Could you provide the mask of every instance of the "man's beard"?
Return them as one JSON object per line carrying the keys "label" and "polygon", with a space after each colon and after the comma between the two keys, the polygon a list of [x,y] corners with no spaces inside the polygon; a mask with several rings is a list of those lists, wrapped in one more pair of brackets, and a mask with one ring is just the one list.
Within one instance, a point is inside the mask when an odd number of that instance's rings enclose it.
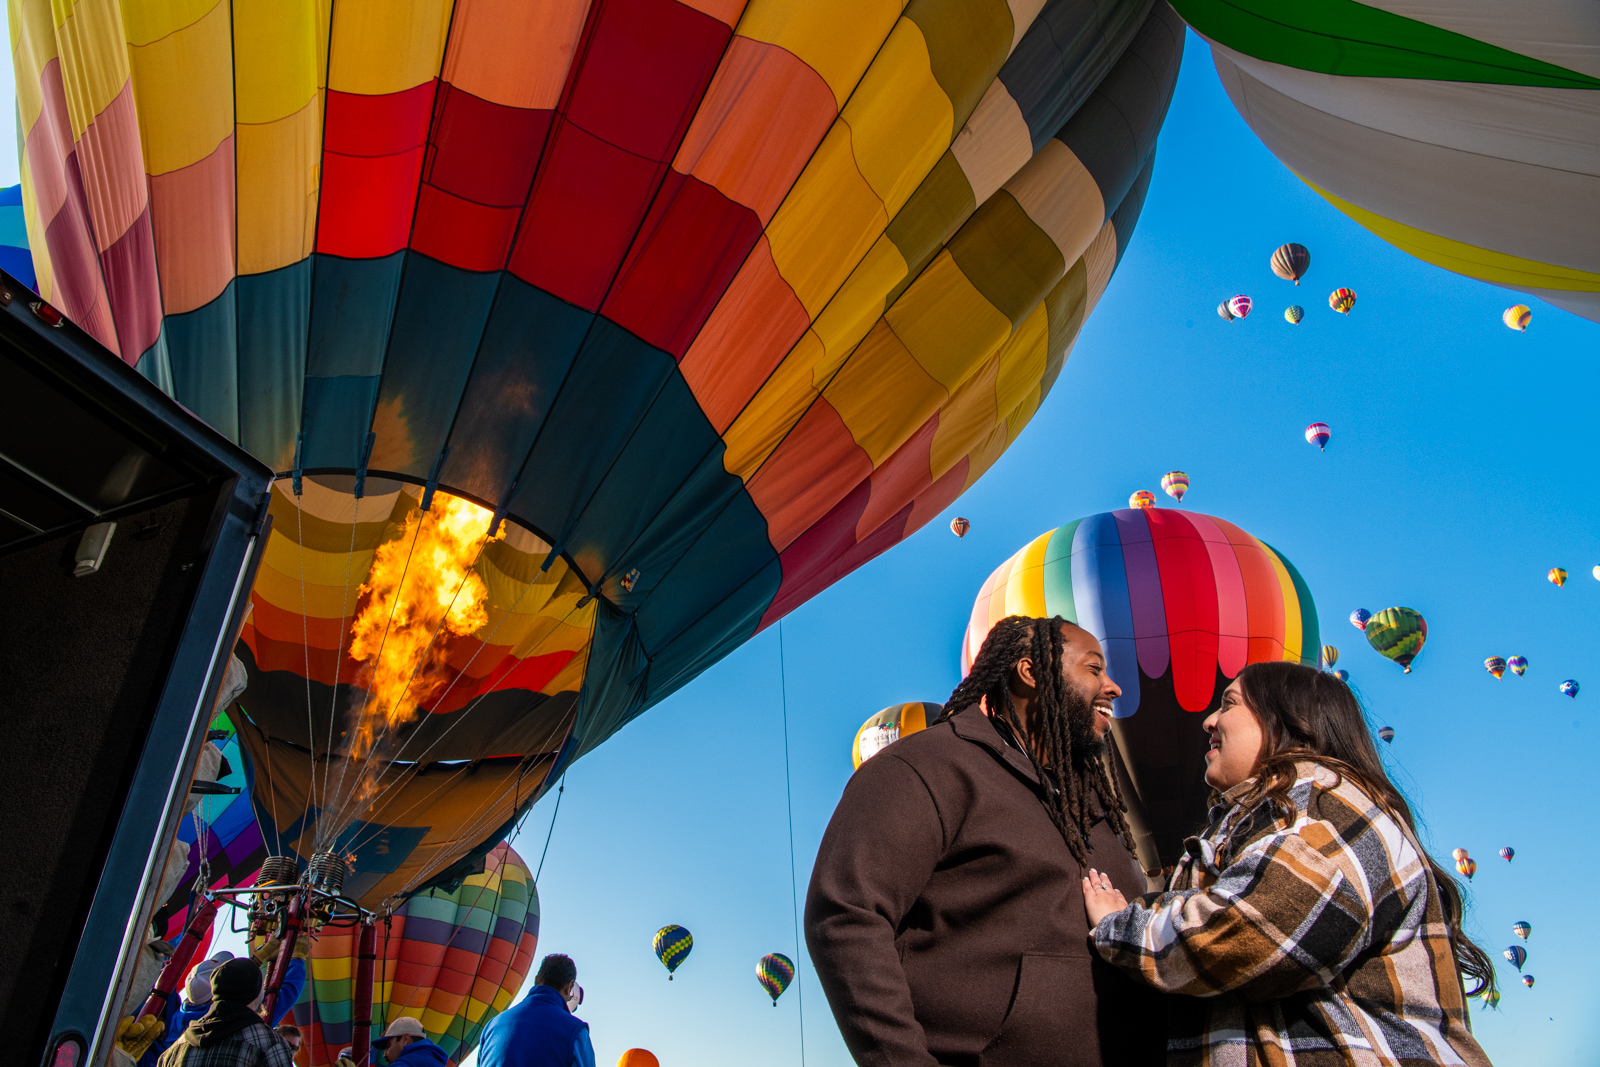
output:
{"label": "man's beard", "polygon": [[1074,764],[1081,767],[1100,757],[1107,751],[1108,745],[1104,736],[1097,737],[1094,730],[1096,717],[1092,698],[1074,689],[1066,688],[1063,693],[1062,709]]}

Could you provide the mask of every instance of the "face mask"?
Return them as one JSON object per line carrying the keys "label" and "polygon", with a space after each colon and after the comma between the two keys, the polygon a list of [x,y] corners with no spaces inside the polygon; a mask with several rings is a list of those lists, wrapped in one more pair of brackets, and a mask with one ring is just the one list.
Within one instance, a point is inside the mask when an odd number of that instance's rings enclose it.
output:
{"label": "face mask", "polygon": [[574,984],[573,991],[569,996],[565,998],[565,1004],[569,1013],[573,1013],[583,1002],[583,990],[581,986]]}

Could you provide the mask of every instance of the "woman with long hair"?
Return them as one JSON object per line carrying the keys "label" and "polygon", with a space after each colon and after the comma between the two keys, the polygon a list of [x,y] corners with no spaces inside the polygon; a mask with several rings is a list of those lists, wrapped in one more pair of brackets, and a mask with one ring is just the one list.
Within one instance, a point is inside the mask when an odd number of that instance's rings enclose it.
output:
{"label": "woman with long hair", "polygon": [[1204,835],[1189,840],[1167,891],[1130,904],[1093,869],[1083,883],[1094,946],[1102,957],[1158,990],[1187,995],[1170,1001],[1168,1065],[1292,1064],[1302,1067],[1439,1064],[1488,1067],[1489,1060],[1471,1034],[1465,998],[1494,989],[1493,962],[1462,931],[1463,902],[1456,881],[1418,843],[1411,809],[1385,774],[1359,704],[1347,685],[1333,675],[1287,661],[1247,665],[1203,725],[1211,739],[1205,778],[1217,793]]}

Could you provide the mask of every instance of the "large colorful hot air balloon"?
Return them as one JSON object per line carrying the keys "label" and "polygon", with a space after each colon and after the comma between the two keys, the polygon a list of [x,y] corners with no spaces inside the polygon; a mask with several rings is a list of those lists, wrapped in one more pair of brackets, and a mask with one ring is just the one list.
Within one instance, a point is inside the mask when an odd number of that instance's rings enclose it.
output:
{"label": "large colorful hot air balloon", "polygon": [[1333,310],[1347,315],[1356,303],[1357,297],[1353,290],[1346,288],[1340,288],[1333,291],[1329,297],[1329,305]]}
{"label": "large colorful hot air balloon", "polygon": [[1558,567],[1553,567],[1547,574],[1547,580],[1559,587],[1563,587],[1567,579],[1568,575],[1565,569]]}
{"label": "large colorful hot air balloon", "polygon": [[1528,661],[1527,657],[1518,655],[1509,658],[1507,662],[1509,667],[1514,674],[1519,677],[1525,674],[1528,667]]}
{"label": "large colorful hot air balloon", "polygon": [[1298,324],[1302,321],[1304,314],[1304,309],[1298,305],[1291,305],[1284,311],[1284,318],[1291,324]]}
{"label": "large colorful hot air balloon", "polygon": [[969,520],[963,517],[958,517],[951,519],[950,528],[952,532],[958,539],[962,539],[969,530],[971,525]]}
{"label": "large colorful hot air balloon", "polygon": [[1506,326],[1519,332],[1525,332],[1531,320],[1532,314],[1531,309],[1524,305],[1519,304],[1508,308],[1504,312],[1502,318]]}
{"label": "large colorful hot air balloon", "polygon": [[1519,945],[1511,945],[1503,953],[1504,958],[1510,962],[1520,971],[1527,957],[1526,949]]}
{"label": "large colorful hot air balloon", "polygon": [[1282,660],[1314,665],[1320,644],[1315,608],[1305,581],[1283,555],[1226,520],[1189,512],[1129,509],[1086,517],[1040,535],[995,570],[979,590],[962,647],[962,669],[965,674],[993,625],[1009,615],[1060,616],[1092,632],[1105,648],[1111,676],[1123,690],[1114,705],[1114,737],[1126,780],[1138,854],[1148,872],[1171,866],[1183,853],[1183,841],[1205,817],[1209,789],[1200,773],[1209,741],[1201,726],[1206,713],[1216,707],[1227,684],[1247,663]]}
{"label": "large colorful hot air balloon", "polygon": [[1378,612],[1369,619],[1364,629],[1370,645],[1381,654],[1402,666],[1407,674],[1411,673],[1410,665],[1422,648],[1427,636],[1427,625],[1422,615],[1414,610],[1406,607],[1394,607]]}
{"label": "large colorful hot air balloon", "polygon": [[774,953],[762,957],[757,966],[756,973],[758,982],[771,998],[774,1006],[781,995],[792,981],[795,973],[792,961],[784,954]]}
{"label": "large colorful hot air balloon", "polygon": [[1371,612],[1361,608],[1357,608],[1349,616],[1351,624],[1359,630],[1365,631],[1366,626],[1371,617]]}
{"label": "large colorful hot air balloon", "polygon": [[1569,679],[1560,683],[1559,689],[1561,693],[1575,699],[1578,694],[1580,686],[1576,680]]}
{"label": "large colorful hot air balloon", "polygon": [[1379,727],[1378,735],[1384,742],[1391,743],[1395,735],[1394,728],[1387,726]]}
{"label": "large colorful hot air balloon", "polygon": [[1325,451],[1325,447],[1331,437],[1331,431],[1328,425],[1320,422],[1314,422],[1306,427],[1304,434],[1306,440],[1319,448],[1319,450]]}
{"label": "large colorful hot air balloon", "polygon": [[653,939],[653,951],[669,973],[669,981],[672,980],[676,969],[688,957],[693,945],[693,937],[688,929],[679,925],[669,925],[658,930]]}
{"label": "large colorful hot air balloon", "polygon": [[927,702],[910,702],[889,707],[867,719],[857,731],[852,743],[852,762],[855,769],[890,744],[904,736],[918,732],[936,720],[943,709],[942,704]]}
{"label": "large colorful hot air balloon", "polygon": [[1156,499],[1153,493],[1147,490],[1139,490],[1131,494],[1128,503],[1130,509],[1150,509],[1156,507]]}
{"label": "large colorful hot air balloon", "polygon": [[1503,676],[1507,666],[1507,662],[1504,658],[1496,656],[1486,658],[1484,662],[1484,668],[1498,680]]}
{"label": "large colorful hot air balloon", "polygon": [[[282,816],[267,834],[275,851],[354,851],[352,890],[369,905],[461,873],[568,765],[761,629],[942,513],[1032,418],[1126,246],[1144,198],[1186,31],[1170,8],[1137,0],[964,8],[816,4],[808,0],[494,3],[417,0],[160,5],[110,0],[56,17],[48,0],[12,3],[28,223],[41,292],[89,334],[278,472],[273,528],[241,646],[254,696],[241,731],[258,811]],[[464,603],[397,636],[387,624],[427,599],[393,588],[419,538],[423,563],[448,540],[431,592],[459,587]],[[327,759],[361,770],[323,774]]]}
{"label": "large colorful hot air balloon", "polygon": [[[538,893],[526,863],[504,842],[485,855],[483,872],[467,875],[456,889],[429,888],[398,907],[387,929],[378,927],[372,1023],[375,1036],[400,1015],[419,1019],[427,1035],[457,1064],[475,1049],[487,1023],[511,1003],[533,964],[539,931]],[[340,1049],[351,1044],[351,975],[357,944],[355,927],[324,926],[311,951],[309,984],[294,1012],[295,1021],[306,1034],[312,1067],[333,1065]]]}
{"label": "large colorful hot air balloon", "polygon": [[1531,934],[1531,924],[1525,921],[1519,921],[1513,924],[1513,931],[1516,936],[1524,940],[1528,939]]}
{"label": "large colorful hot air balloon", "polygon": [[1600,319],[1600,161],[1591,131],[1600,112],[1600,25],[1584,4],[1507,5],[1496,0],[1456,0],[1443,4],[1343,4],[1334,18],[1323,5],[1241,5],[1220,0],[1176,0],[1176,8],[1209,43],[1220,78],[1241,115],[1284,165],[1340,210],[1403,251],[1447,269],[1534,295],[1591,319]]}
{"label": "large colorful hot air balloon", "polygon": [[1287,243],[1277,248],[1270,257],[1270,266],[1274,274],[1297,285],[1309,268],[1310,256],[1308,249],[1298,243]]}
{"label": "large colorful hot air balloon", "polygon": [[1253,306],[1251,297],[1241,294],[1228,299],[1227,305],[1233,317],[1240,319],[1247,317]]}
{"label": "large colorful hot air balloon", "polygon": [[1339,651],[1335,646],[1329,645],[1323,645],[1321,648],[1321,663],[1326,668],[1331,668],[1338,662],[1339,656]]}
{"label": "large colorful hot air balloon", "polygon": [[1170,496],[1181,503],[1190,485],[1190,480],[1187,474],[1181,471],[1169,471],[1161,478],[1161,485],[1164,491]]}

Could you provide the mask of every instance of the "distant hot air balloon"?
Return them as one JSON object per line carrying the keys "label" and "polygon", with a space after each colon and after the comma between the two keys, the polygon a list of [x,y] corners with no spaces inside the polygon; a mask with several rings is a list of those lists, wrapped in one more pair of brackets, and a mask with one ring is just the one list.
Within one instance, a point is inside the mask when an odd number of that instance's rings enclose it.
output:
{"label": "distant hot air balloon", "polygon": [[950,528],[953,534],[959,539],[964,538],[965,534],[969,531],[971,525],[969,520],[964,517],[958,517],[951,519]]}
{"label": "distant hot air balloon", "polygon": [[771,998],[775,1007],[778,997],[783,993],[794,977],[794,966],[791,960],[783,954],[774,953],[764,956],[759,962],[756,970],[758,981]]}
{"label": "distant hot air balloon", "polygon": [[1512,945],[1505,949],[1503,954],[1504,958],[1520,971],[1527,957],[1526,949],[1519,945]]}
{"label": "distant hot air balloon", "polygon": [[1368,620],[1365,630],[1369,644],[1378,652],[1402,666],[1407,674],[1411,673],[1411,663],[1422,648],[1427,635],[1427,625],[1422,615],[1413,609],[1405,607],[1393,607],[1378,612]]}
{"label": "distant hot air balloon", "polygon": [[1225,321],[1232,321],[1235,317],[1229,306],[1229,302],[1225,300],[1218,305],[1217,312]]}
{"label": "distant hot air balloon", "polygon": [[1298,305],[1291,305],[1284,311],[1284,318],[1291,324],[1299,324],[1302,320],[1304,316],[1304,309]]}
{"label": "distant hot air balloon", "polygon": [[1378,731],[1378,736],[1387,743],[1391,743],[1395,735],[1394,728],[1387,726],[1383,726]]}
{"label": "distant hot air balloon", "polygon": [[1507,662],[1509,667],[1514,674],[1519,677],[1525,674],[1528,667],[1528,659],[1524,656],[1518,655],[1510,658]]}
{"label": "distant hot air balloon", "polygon": [[1479,996],[1487,1008],[1497,1008],[1501,995],[1497,989],[1489,988]]}
{"label": "distant hot air balloon", "polygon": [[1468,857],[1469,853],[1467,849],[1458,847],[1452,850],[1452,858],[1458,862]]}
{"label": "distant hot air balloon", "polygon": [[1592,568],[1592,573],[1596,580],[1600,580],[1600,565],[1597,565]]}
{"label": "distant hot air balloon", "polygon": [[1560,691],[1564,694],[1575,699],[1579,691],[1579,683],[1575,680],[1569,679],[1562,682],[1559,687]]}
{"label": "distant hot air balloon", "polygon": [[1241,294],[1235,296],[1228,301],[1228,306],[1234,317],[1241,319],[1247,317],[1253,307],[1253,302],[1249,296]]}
{"label": "distant hot air balloon", "polygon": [[1155,507],[1156,501],[1154,494],[1147,490],[1140,490],[1130,495],[1128,503],[1129,508],[1140,509],[1146,509]]}
{"label": "distant hot air balloon", "polygon": [[1353,610],[1350,616],[1350,621],[1353,626],[1360,630],[1364,631],[1367,624],[1371,617],[1371,612],[1361,608]]}
{"label": "distant hot air balloon", "polygon": [[1321,649],[1321,659],[1324,667],[1331,668],[1336,664],[1339,658],[1339,651],[1335,646],[1329,645],[1323,645]]}
{"label": "distant hot air balloon", "polygon": [[1308,249],[1298,243],[1287,243],[1276,249],[1271,256],[1270,265],[1274,275],[1299,285],[1299,280],[1309,268],[1310,256]]}
{"label": "distant hot air balloon", "polygon": [[617,1062],[617,1067],[659,1067],[659,1060],[655,1055],[644,1049],[633,1048],[625,1051]]}
{"label": "distant hot air balloon", "polygon": [[1341,681],[1348,682],[1349,674],[1346,670],[1341,669],[1333,672],[1334,676],[1338,678]]}
{"label": "distant hot air balloon", "polygon": [[1524,975],[1522,978],[1522,984],[1526,987],[1531,988],[1535,985],[1535,980],[1534,976],[1528,975]]}
{"label": "distant hot air balloon", "polygon": [[1181,471],[1170,471],[1162,477],[1161,486],[1166,493],[1181,503],[1190,485],[1190,480],[1186,473]]}
{"label": "distant hot air balloon", "polygon": [[1504,312],[1502,318],[1506,326],[1519,332],[1525,332],[1531,320],[1532,313],[1530,308],[1525,305],[1518,304],[1508,308]]}
{"label": "distant hot air balloon", "polygon": [[1553,567],[1547,574],[1547,579],[1552,583],[1560,587],[1564,586],[1568,576],[1567,571],[1559,567]]}
{"label": "distant hot air balloon", "polygon": [[1356,302],[1357,297],[1354,291],[1347,288],[1339,288],[1330,293],[1329,304],[1332,309],[1347,315]]}
{"label": "distant hot air balloon", "polygon": [[1305,433],[1306,441],[1315,445],[1321,450],[1325,451],[1325,447],[1331,436],[1331,430],[1327,425],[1319,422],[1315,422],[1307,426]]}
{"label": "distant hot air balloon", "polygon": [[1524,940],[1528,939],[1531,933],[1531,924],[1525,921],[1519,921],[1513,924],[1513,931],[1516,936]]}
{"label": "distant hot air balloon", "polygon": [[910,702],[886,708],[865,721],[856,733],[852,745],[852,762],[856,769],[884,748],[900,738],[919,731],[934,721],[943,710],[942,705],[928,702]]}
{"label": "distant hot air balloon", "polygon": [[1507,662],[1504,658],[1496,656],[1490,656],[1484,662],[1484,668],[1497,679],[1502,678],[1507,666]]}
{"label": "distant hot air balloon", "polygon": [[1507,846],[1499,849],[1499,854],[1502,859],[1508,862],[1513,860],[1515,853],[1513,847]]}
{"label": "distant hot air balloon", "polygon": [[689,955],[693,945],[693,937],[688,929],[679,925],[669,925],[660,929],[655,935],[653,941],[653,949],[659,960],[669,970],[669,982],[673,979],[674,972]]}
{"label": "distant hot air balloon", "polygon": [[1459,873],[1470,880],[1474,875],[1477,868],[1477,863],[1469,856],[1457,860],[1456,867]]}

